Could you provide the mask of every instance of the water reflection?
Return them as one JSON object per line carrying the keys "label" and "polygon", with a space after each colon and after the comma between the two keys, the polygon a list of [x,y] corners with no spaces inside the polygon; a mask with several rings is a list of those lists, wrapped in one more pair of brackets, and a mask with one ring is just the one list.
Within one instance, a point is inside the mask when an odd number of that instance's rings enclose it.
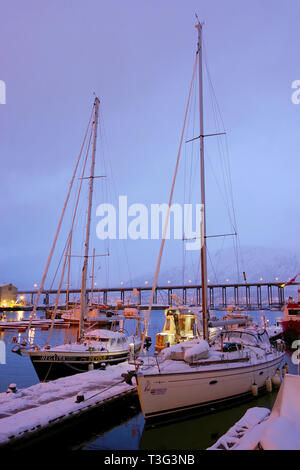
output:
{"label": "water reflection", "polygon": [[24,311],[17,311],[16,314],[16,320],[18,321],[22,321],[24,318]]}
{"label": "water reflection", "polygon": [[34,342],[35,334],[36,329],[35,328],[31,328],[30,330],[29,328],[28,335],[28,343],[31,345],[29,346],[33,346]]}
{"label": "water reflection", "polygon": [[213,444],[236,422],[242,417],[249,407],[256,406],[270,408],[273,406],[277,393],[275,391],[270,394],[266,394],[255,400],[252,399],[248,402],[238,406],[232,406],[228,409],[216,412],[211,408],[210,413],[200,416],[195,415],[194,417],[180,421],[176,421],[164,425],[150,426],[145,423],[139,448],[145,450],[152,450],[156,449],[163,450],[169,449],[180,450],[200,450],[205,449]]}

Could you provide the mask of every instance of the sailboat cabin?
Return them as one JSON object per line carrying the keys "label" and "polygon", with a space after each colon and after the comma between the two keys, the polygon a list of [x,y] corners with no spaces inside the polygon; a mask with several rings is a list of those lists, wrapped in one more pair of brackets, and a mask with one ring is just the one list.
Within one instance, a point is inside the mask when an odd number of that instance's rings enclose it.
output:
{"label": "sailboat cabin", "polygon": [[179,343],[183,341],[194,339],[197,334],[197,316],[194,311],[186,307],[177,307],[175,308],[167,308],[165,311],[165,321],[164,326],[162,331],[156,335],[156,341],[155,350],[161,350],[171,345]]}

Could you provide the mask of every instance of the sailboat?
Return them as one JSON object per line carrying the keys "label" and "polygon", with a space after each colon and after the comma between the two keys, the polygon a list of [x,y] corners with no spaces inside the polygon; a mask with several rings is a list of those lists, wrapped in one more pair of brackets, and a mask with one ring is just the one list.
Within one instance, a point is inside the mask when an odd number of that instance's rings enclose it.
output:
{"label": "sailboat", "polygon": [[[198,33],[198,43],[194,66],[192,84],[197,69],[199,74],[200,148],[201,190],[201,202],[203,206],[202,221],[201,265],[202,291],[203,338],[197,338],[164,348],[162,352],[154,357],[138,362],[136,373],[137,388],[140,403],[143,414],[146,419],[159,418],[199,408],[221,405],[231,400],[257,393],[275,374],[280,365],[284,355],[283,345],[279,341],[275,347],[271,345],[267,332],[263,329],[253,327],[239,328],[233,328],[226,331],[220,331],[213,341],[209,341],[208,331],[209,319],[207,288],[206,223],[204,164],[203,90],[202,79],[202,25],[199,21],[196,25]],[[146,332],[150,317],[152,302],[158,276],[166,231],[164,230],[154,280],[148,314],[145,321]],[[170,209],[183,137],[183,128],[177,159],[176,167],[171,188],[169,203]],[[191,94],[191,84],[185,117],[185,122]]]}
{"label": "sailboat", "polygon": [[[48,342],[45,347],[41,348],[37,345],[24,351],[30,358],[40,380],[51,380],[89,370],[102,368],[109,364],[116,364],[134,356],[138,351],[141,345],[141,341],[136,335],[126,335],[122,330],[116,331],[100,329],[84,329],[84,323],[89,308],[87,300],[87,280],[90,234],[92,202],[97,135],[99,105],[100,101],[96,96],[93,108],[93,121],[90,134],[93,139],[90,176],[86,179],[83,174],[81,180],[89,179],[89,191],[84,258],[82,270],[78,341],[74,343],[60,345],[51,347],[49,343],[53,327],[53,322],[56,314],[59,295],[63,278],[65,264],[63,269],[52,315],[52,323]],[[69,191],[49,257],[32,313],[31,318],[35,316],[39,296],[42,291],[48,268],[69,196],[71,185]],[[67,258],[67,253],[70,247],[72,229],[71,229],[66,250],[65,263]],[[76,172],[75,170],[71,184],[74,179]],[[26,346],[26,339],[22,344]]]}

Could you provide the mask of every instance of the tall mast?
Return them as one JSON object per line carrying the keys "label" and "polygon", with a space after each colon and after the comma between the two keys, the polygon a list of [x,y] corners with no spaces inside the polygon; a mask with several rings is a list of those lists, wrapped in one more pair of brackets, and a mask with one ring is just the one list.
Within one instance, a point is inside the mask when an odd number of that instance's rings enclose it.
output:
{"label": "tall mast", "polygon": [[67,285],[66,302],[66,310],[70,309],[69,308],[69,299],[70,281],[70,275],[71,257],[72,237],[72,232],[70,232],[69,243],[69,249],[68,270]]}
{"label": "tall mast", "polygon": [[89,180],[89,197],[88,208],[87,221],[86,232],[85,247],[84,262],[82,271],[81,292],[80,316],[79,333],[80,340],[83,336],[84,322],[84,317],[86,310],[87,306],[86,297],[86,286],[87,276],[88,262],[89,250],[90,228],[91,219],[92,199],[93,191],[94,173],[97,135],[98,119],[99,100],[96,96],[94,104],[95,111],[94,116],[94,121],[93,123],[94,127],[93,142],[92,155],[91,168]]}
{"label": "tall mast", "polygon": [[92,278],[91,293],[91,297],[90,304],[93,309],[93,297],[94,281],[94,269],[95,253],[95,247],[93,250],[93,254],[92,271]]}
{"label": "tall mast", "polygon": [[201,197],[202,211],[201,249],[201,267],[202,289],[202,304],[203,326],[203,338],[207,340],[208,338],[208,313],[207,290],[207,264],[206,241],[206,216],[205,193],[205,176],[204,153],[204,135],[203,112],[203,84],[202,61],[202,25],[199,21],[196,26],[198,33],[198,46],[197,50],[199,70],[199,106],[200,128],[200,160],[201,182]]}

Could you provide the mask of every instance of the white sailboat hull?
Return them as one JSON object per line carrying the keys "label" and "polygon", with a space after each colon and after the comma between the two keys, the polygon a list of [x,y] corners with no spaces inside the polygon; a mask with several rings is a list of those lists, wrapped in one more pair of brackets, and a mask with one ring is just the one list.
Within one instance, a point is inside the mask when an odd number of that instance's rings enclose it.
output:
{"label": "white sailboat hull", "polygon": [[251,393],[253,383],[255,382],[259,389],[264,386],[267,378],[272,378],[280,364],[284,354],[276,354],[273,360],[252,365],[243,365],[239,367],[226,368],[210,370],[181,372],[176,373],[148,374],[141,374],[137,376],[137,385],[140,402],[143,414],[146,419],[183,411],[195,408],[209,406],[213,404],[221,403]]}

